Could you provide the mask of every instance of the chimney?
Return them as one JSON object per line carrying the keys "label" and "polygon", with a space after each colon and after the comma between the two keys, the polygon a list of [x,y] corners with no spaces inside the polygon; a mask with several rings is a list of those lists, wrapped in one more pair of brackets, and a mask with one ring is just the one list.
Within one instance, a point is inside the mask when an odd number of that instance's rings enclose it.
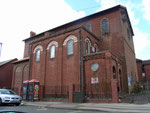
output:
{"label": "chimney", "polygon": [[32,31],[30,33],[30,37],[32,37],[36,35],[36,33]]}

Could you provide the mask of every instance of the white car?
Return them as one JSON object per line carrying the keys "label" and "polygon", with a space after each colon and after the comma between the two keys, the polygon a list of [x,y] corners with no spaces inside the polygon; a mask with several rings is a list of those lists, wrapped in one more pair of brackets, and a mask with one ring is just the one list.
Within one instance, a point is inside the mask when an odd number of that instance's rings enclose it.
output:
{"label": "white car", "polygon": [[11,90],[7,89],[0,89],[0,105],[3,104],[14,104],[18,106],[19,106],[22,100],[22,98],[16,94],[16,93]]}

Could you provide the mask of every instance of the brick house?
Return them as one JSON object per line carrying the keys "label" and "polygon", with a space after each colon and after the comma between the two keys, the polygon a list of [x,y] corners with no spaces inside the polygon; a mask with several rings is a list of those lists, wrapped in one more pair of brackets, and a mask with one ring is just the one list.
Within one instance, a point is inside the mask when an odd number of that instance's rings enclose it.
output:
{"label": "brick house", "polygon": [[12,59],[5,61],[0,62],[0,88],[5,88],[10,89],[11,87],[13,72],[13,66],[12,62],[16,61],[18,59],[14,58],[16,59]]}
{"label": "brick house", "polygon": [[[117,6],[113,7],[99,12],[57,27],[36,35],[34,32],[30,32],[30,37],[24,40],[25,44],[24,57],[28,57],[31,59],[28,61],[29,65],[29,75],[28,75],[30,79],[36,79],[40,81],[41,89],[42,93],[41,94],[43,98],[58,97],[65,97],[70,90],[69,86],[73,86],[73,91],[79,92],[83,92],[89,101],[92,99],[97,99],[102,98],[107,100],[112,98],[112,92],[117,90],[111,88],[117,88],[119,92],[129,92],[128,88],[132,86],[130,78],[137,80],[137,75],[136,62],[134,48],[133,40],[132,36],[134,35],[133,32],[126,8],[120,5]],[[17,83],[18,84],[22,85],[16,81],[11,87],[16,87]],[[112,85],[114,79],[116,81],[116,85]],[[14,73],[14,81],[16,75]],[[97,95],[101,92],[102,95]],[[16,66],[20,66],[17,63]]]}
{"label": "brick house", "polygon": [[149,75],[150,71],[150,60],[144,60],[136,59],[137,67],[138,72],[138,76],[139,82],[145,82],[150,81],[150,73]]}

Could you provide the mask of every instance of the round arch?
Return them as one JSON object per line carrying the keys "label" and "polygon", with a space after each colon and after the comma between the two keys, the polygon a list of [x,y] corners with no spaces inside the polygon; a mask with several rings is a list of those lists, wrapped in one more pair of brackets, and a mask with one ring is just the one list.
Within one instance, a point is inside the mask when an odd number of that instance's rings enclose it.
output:
{"label": "round arch", "polygon": [[89,38],[85,38],[85,42],[89,42],[91,48],[92,43],[91,45],[91,42]]}
{"label": "round arch", "polygon": [[58,42],[56,41],[51,41],[47,46],[47,50],[49,50],[52,45],[55,45],[55,47],[58,47]]}
{"label": "round arch", "polygon": [[23,78],[22,76],[24,82],[25,79],[26,80],[30,79],[29,78],[29,64],[25,64],[27,65],[24,65],[23,70]]}
{"label": "round arch", "polygon": [[37,53],[35,52],[39,49],[41,51],[43,51],[43,46],[39,45],[37,45],[34,49],[33,53]]}
{"label": "round arch", "polygon": [[91,49],[91,42],[88,37],[87,39],[86,37],[85,42],[85,48],[86,54],[90,54],[91,50],[90,47]]}
{"label": "round arch", "polygon": [[69,40],[73,40],[74,42],[74,43],[78,41],[76,36],[72,35],[68,36],[65,40],[64,39],[63,46],[66,45]]}

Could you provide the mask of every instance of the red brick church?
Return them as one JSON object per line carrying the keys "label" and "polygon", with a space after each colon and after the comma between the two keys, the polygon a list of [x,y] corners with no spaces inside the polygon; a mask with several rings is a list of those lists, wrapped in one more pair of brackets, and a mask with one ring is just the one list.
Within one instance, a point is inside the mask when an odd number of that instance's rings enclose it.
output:
{"label": "red brick church", "polygon": [[14,67],[12,87],[16,91],[22,84],[23,80],[35,79],[39,80],[41,89],[40,93],[42,99],[55,100],[60,100],[57,98],[60,98],[67,101],[70,95],[70,89],[77,94],[79,92],[83,92],[83,94],[86,98],[87,101],[103,100],[107,101],[111,101],[114,95],[112,91],[123,92],[127,92],[131,89],[133,84],[132,80],[137,80],[137,74],[135,54],[133,40],[133,31],[127,11],[127,9],[123,6],[119,5],[99,12],[65,24],[41,33],[40,34],[36,34],[33,32],[30,33],[30,37],[24,40],[25,44],[24,54],[24,58],[15,62],[14,63]]}

